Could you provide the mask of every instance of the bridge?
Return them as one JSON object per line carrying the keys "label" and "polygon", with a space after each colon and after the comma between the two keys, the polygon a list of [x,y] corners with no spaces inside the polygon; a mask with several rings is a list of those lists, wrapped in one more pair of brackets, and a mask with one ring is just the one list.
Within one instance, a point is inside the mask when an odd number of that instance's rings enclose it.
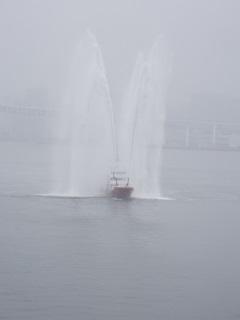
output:
{"label": "bridge", "polygon": [[[165,123],[165,148],[194,149],[219,150],[240,150],[240,122],[233,123],[225,122],[193,121],[189,120],[167,119]],[[9,141],[35,141],[48,143],[57,140],[59,137],[54,137],[54,133],[51,129],[51,119],[55,118],[59,112],[60,108],[40,108],[29,106],[12,106],[0,105],[0,140]]]}
{"label": "bridge", "polygon": [[4,114],[8,114],[28,116],[34,116],[38,117],[49,116],[54,116],[57,112],[57,108],[43,108],[28,106],[19,106],[21,105],[16,106],[0,105],[0,113]]}

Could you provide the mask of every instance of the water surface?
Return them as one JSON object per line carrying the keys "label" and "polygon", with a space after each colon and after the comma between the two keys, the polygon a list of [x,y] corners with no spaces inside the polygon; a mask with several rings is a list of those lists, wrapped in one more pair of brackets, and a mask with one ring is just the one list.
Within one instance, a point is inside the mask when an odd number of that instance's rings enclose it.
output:
{"label": "water surface", "polygon": [[[26,153],[17,159],[5,151],[1,161],[0,232],[0,319],[33,319],[37,320],[54,319],[141,319],[189,319],[213,320],[240,319],[240,309],[239,305],[240,287],[239,228],[240,224],[239,205],[239,153],[169,151],[165,153],[163,176],[164,194],[177,199],[173,201],[151,201],[135,200],[128,202],[99,199],[61,199],[30,196],[31,192],[45,192],[50,183],[50,167],[41,149],[37,146],[34,153]],[[15,153],[21,149],[15,148]]]}

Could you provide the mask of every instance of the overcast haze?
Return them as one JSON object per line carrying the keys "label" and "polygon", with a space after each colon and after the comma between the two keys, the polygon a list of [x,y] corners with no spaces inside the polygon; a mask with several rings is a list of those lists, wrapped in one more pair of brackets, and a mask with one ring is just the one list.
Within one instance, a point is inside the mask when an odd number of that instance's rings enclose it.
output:
{"label": "overcast haze", "polygon": [[[240,320],[240,164],[240,0],[0,0],[0,320],[210,320]],[[166,62],[171,60],[171,69]]]}
{"label": "overcast haze", "polygon": [[119,104],[130,77],[138,51],[148,49],[152,44],[157,35],[163,34],[173,55],[173,69],[171,85],[169,91],[168,98],[170,109],[180,111],[186,102],[191,103],[195,98],[198,102],[195,109],[199,109],[199,103],[205,106],[209,104],[217,104],[238,109],[240,68],[239,22],[240,2],[236,0],[212,0],[208,1],[176,0],[165,1],[157,0],[144,0],[140,1],[126,0],[119,1],[107,0],[74,1],[52,0],[47,1],[33,0],[0,0],[0,63],[1,67],[0,80],[0,89],[1,103],[11,104],[60,105],[65,86],[64,81],[68,62],[75,47],[85,29],[90,28],[96,35],[102,49],[115,105]]}

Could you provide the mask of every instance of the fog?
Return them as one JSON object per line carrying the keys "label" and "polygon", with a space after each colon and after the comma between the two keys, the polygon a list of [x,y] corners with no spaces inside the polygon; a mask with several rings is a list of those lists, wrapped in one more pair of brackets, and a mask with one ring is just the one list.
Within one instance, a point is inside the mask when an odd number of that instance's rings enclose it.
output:
{"label": "fog", "polygon": [[165,37],[173,56],[172,63],[172,79],[168,94],[168,100],[169,112],[172,118],[180,118],[189,113],[193,116],[197,112],[203,120],[207,120],[210,113],[222,120],[227,118],[231,120],[239,115],[237,108],[240,97],[239,88],[240,65],[239,60],[240,47],[239,42],[239,15],[240,5],[238,0],[223,1],[215,0],[194,1],[190,0],[177,1],[142,0],[136,1],[131,0],[115,1],[109,0],[71,1],[1,0],[0,5],[0,63],[1,67],[0,82],[0,103],[10,105],[16,104],[42,106],[50,105],[55,106],[61,104],[65,86],[66,69],[72,53],[85,29],[90,28],[96,35],[102,49],[108,75],[110,80],[113,99],[116,107],[120,104],[130,78],[139,50],[146,50],[160,33]]}
{"label": "fog", "polygon": [[0,319],[23,320],[147,320],[221,320],[240,319],[240,259],[239,255],[240,197],[240,41],[240,0],[0,0]]}

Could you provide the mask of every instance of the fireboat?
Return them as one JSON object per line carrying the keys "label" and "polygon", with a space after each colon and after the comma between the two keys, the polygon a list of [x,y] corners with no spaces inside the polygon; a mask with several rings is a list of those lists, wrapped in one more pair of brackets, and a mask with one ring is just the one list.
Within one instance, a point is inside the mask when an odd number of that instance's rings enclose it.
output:
{"label": "fireboat", "polygon": [[112,171],[110,182],[110,195],[112,198],[124,200],[129,200],[131,197],[132,193],[134,190],[134,188],[130,186],[130,181],[129,177],[126,176],[126,172],[118,171],[114,171],[113,173]]}

